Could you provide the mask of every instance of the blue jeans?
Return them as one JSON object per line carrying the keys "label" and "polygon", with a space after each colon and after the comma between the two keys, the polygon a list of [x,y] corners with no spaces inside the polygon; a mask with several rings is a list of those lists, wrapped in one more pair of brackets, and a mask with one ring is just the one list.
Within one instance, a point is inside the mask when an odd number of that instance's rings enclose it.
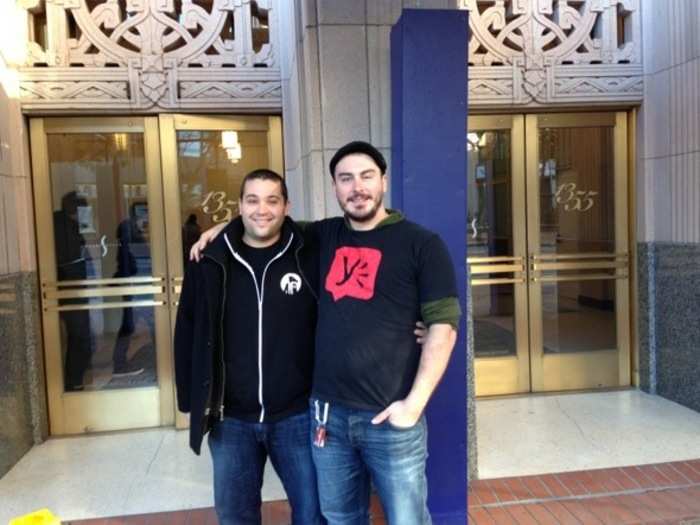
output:
{"label": "blue jeans", "polygon": [[265,463],[268,455],[286,491],[292,510],[292,525],[316,525],[325,523],[321,517],[318,500],[317,483],[308,440],[308,414],[302,413],[274,423],[251,423],[232,418],[226,418],[213,426],[209,436],[209,445],[213,462],[215,503],[216,511],[220,525],[261,525],[261,491]]}
{"label": "blue jeans", "polygon": [[427,507],[427,481],[425,471],[427,455],[427,427],[424,416],[412,427],[406,429],[395,427],[387,422],[377,425],[372,425],[371,420],[378,412],[363,411],[331,404],[326,425],[326,444],[322,449],[312,444],[316,427],[314,406],[312,401],[310,422],[311,427],[312,453],[318,479],[321,510],[330,525],[368,525],[371,481],[379,495],[388,525],[430,525],[431,520]]}

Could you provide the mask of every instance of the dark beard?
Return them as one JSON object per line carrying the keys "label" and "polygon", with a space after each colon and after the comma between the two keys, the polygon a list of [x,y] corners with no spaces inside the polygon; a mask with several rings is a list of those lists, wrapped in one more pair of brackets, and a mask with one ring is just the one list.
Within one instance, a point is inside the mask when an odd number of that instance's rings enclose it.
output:
{"label": "dark beard", "polygon": [[369,222],[374,219],[379,210],[382,206],[383,202],[383,196],[381,196],[378,201],[373,201],[375,205],[369,212],[364,215],[359,216],[352,213],[346,208],[342,208],[347,217],[359,223]]}

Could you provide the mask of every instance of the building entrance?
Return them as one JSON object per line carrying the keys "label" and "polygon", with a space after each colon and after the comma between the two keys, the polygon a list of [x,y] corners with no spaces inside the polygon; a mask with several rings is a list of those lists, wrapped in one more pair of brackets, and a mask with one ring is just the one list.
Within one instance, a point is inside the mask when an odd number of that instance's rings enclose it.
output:
{"label": "building entrance", "polygon": [[624,386],[631,383],[630,359],[627,113],[619,113],[475,116],[469,118],[468,263],[471,274],[475,351],[475,375],[477,396]]}
{"label": "building entrance", "polygon": [[187,252],[202,230],[236,215],[240,182],[247,171],[266,166],[283,173],[281,118],[264,116],[206,117],[187,115],[164,115],[156,117],[99,118],[39,118],[30,120],[45,355],[51,433],[55,435],[158,426],[188,423],[183,417],[176,418],[172,354],[172,334]]}

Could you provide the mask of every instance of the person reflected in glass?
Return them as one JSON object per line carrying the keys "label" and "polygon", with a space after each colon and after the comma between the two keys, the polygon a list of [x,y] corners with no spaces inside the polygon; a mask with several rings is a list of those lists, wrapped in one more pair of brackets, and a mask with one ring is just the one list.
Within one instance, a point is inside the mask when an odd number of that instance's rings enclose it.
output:
{"label": "person reflected in glass", "polygon": [[[117,270],[114,275],[115,278],[125,278],[134,276],[139,274],[139,269],[134,251],[147,244],[136,215],[136,204],[132,204],[130,211],[130,216],[119,224],[116,235],[118,243],[117,256]],[[139,375],[144,372],[144,367],[129,361],[128,356],[131,340],[135,330],[134,309],[126,306],[123,310],[122,319],[113,351],[113,362],[114,366],[112,376],[116,378]],[[151,334],[151,346],[154,342],[152,320],[146,320]],[[135,296],[123,296],[125,301],[132,301]]]}
{"label": "person reflected in glass", "polygon": [[[65,281],[82,280],[87,279],[87,253],[85,249],[85,240],[80,231],[78,208],[87,206],[87,201],[76,192],[71,190],[62,197],[60,210],[54,212],[53,219],[57,266],[57,277],[59,282]],[[89,311],[80,309],[60,311],[59,317],[65,331],[66,337],[64,376],[64,387],[67,392],[83,390],[85,373],[90,366],[93,346]],[[87,298],[59,299],[59,306],[88,304]]]}
{"label": "person reflected in glass", "polygon": [[198,240],[202,232],[201,227],[198,223],[198,219],[196,213],[190,213],[182,228],[183,258],[184,265],[186,268],[188,260],[190,249]]}

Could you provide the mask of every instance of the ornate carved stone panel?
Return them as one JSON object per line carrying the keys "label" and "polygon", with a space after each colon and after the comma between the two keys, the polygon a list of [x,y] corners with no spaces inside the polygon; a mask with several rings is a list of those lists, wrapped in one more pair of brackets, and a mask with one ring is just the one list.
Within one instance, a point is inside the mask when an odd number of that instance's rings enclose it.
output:
{"label": "ornate carved stone panel", "polygon": [[[121,111],[156,112],[166,110],[280,110],[282,106],[279,52],[278,2],[292,0],[15,0],[27,10],[31,29],[26,62],[20,70],[22,102],[24,111]],[[643,98],[641,51],[639,0],[461,0],[461,7],[470,11],[470,59],[469,102],[472,108],[514,108],[637,103]]]}
{"label": "ornate carved stone panel", "polygon": [[21,97],[24,110],[128,110],[141,112],[188,109],[240,110],[251,109],[280,110],[282,105],[276,0],[19,0],[29,13],[31,30],[27,62],[21,69]]}
{"label": "ornate carved stone panel", "polygon": [[643,80],[639,5],[638,0],[461,0],[461,7],[470,12],[469,76],[469,107],[524,107],[562,105],[639,103],[643,95]]}

